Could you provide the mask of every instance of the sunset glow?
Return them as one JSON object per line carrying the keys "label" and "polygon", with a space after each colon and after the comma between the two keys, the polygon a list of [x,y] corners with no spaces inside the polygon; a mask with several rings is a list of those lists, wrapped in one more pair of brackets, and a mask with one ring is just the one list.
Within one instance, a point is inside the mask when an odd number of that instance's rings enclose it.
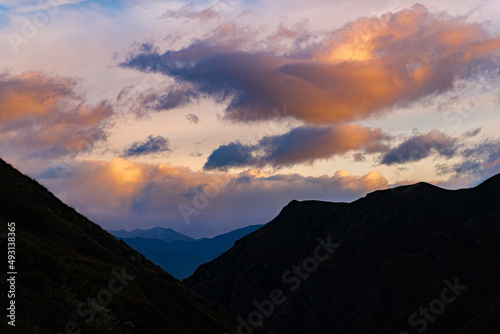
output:
{"label": "sunset glow", "polygon": [[108,2],[89,0],[44,3],[27,0],[0,2],[1,56],[3,67],[0,76],[0,157],[39,181],[57,195],[107,229],[169,227],[196,237],[209,236],[252,224],[265,223],[292,199],[306,200],[352,201],[374,190],[423,180],[451,189],[473,186],[500,171],[500,4],[496,1],[395,2],[391,1],[316,1],[313,7],[305,1],[291,1],[281,7],[271,1],[223,1],[193,2],[156,0]]}

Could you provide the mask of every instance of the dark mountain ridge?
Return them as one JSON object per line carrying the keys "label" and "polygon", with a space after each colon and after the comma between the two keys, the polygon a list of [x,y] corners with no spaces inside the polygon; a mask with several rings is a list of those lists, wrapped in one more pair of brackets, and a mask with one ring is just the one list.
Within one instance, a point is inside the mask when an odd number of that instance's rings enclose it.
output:
{"label": "dark mountain ridge", "polygon": [[[263,317],[266,328],[278,334],[289,333],[414,333],[420,330],[430,333],[492,333],[491,328],[499,329],[500,315],[500,245],[499,241],[500,191],[500,176],[496,175],[473,189],[446,190],[423,182],[391,189],[376,191],[351,203],[333,203],[314,201],[291,201],[275,219],[262,228],[237,242],[234,247],[213,261],[200,267],[185,283],[204,295],[246,318],[259,309],[256,304],[269,299],[273,290],[282,290],[286,300],[280,304],[273,303],[273,310]],[[418,326],[409,322],[409,317],[440,295],[450,282],[467,286],[467,291],[446,307],[446,311],[431,321],[417,314]],[[319,244],[318,238],[341,244],[324,262],[310,260]],[[309,268],[299,265],[309,263]]]}
{"label": "dark mountain ridge", "polygon": [[[59,200],[43,186],[22,174],[0,159],[0,219],[2,223],[1,237],[7,236],[7,223],[15,222],[15,268],[0,271],[0,298],[4,312],[4,319],[0,325],[0,333],[170,333],[187,334],[235,332],[238,324],[236,317],[192,291],[122,241],[117,239]],[[7,324],[5,310],[12,299],[6,293],[15,286],[15,327]],[[3,237],[0,241],[0,257],[7,263],[7,241]],[[13,270],[17,272],[14,285],[7,281],[6,273]]]}

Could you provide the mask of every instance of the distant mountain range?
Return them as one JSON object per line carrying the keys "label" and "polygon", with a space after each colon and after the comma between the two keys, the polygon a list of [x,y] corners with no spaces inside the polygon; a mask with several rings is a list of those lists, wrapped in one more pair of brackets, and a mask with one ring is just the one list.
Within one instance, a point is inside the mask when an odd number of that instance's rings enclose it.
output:
{"label": "distant mountain range", "polygon": [[[91,333],[95,334],[114,333],[147,333],[204,334],[227,333],[236,334],[239,324],[236,316],[225,311],[221,306],[210,302],[185,286],[125,243],[117,239],[59,200],[44,187],[16,170],[0,159],[0,218],[2,229],[0,233],[0,257],[5,261],[0,276],[0,299],[3,310],[3,318],[0,324],[0,334],[19,333]],[[7,274],[7,225],[15,234],[9,242],[15,242],[14,258],[8,271],[18,274]],[[13,300],[15,311],[6,309],[12,305]],[[15,326],[8,325],[8,321],[14,321]]]}
{"label": "distant mountain range", "polygon": [[250,328],[262,321],[267,329],[277,334],[341,334],[390,333],[394,334],[433,333],[445,334],[500,333],[500,174],[474,188],[450,191],[426,183],[422,183],[374,192],[352,203],[334,203],[314,201],[291,201],[275,219],[257,231],[237,241],[234,247],[214,260],[201,266],[184,282],[201,294],[239,314]]}
{"label": "distant mountain range", "polygon": [[109,230],[107,231],[116,237],[123,238],[137,238],[158,239],[167,242],[167,243],[175,241],[192,241],[197,240],[184,234],[174,231],[173,229],[160,227],[159,226],[152,229],[145,229],[147,230],[140,229],[136,229],[131,231],[121,230]]}
{"label": "distant mountain range", "polygon": [[235,241],[259,229],[262,225],[254,225],[243,228],[211,238],[194,239],[168,228],[157,227],[150,230],[135,230],[128,232],[124,230],[115,231],[111,230],[110,233],[124,241],[156,264],[175,277],[179,279],[183,279],[193,274],[198,266],[214,259],[229,249],[234,245]]}

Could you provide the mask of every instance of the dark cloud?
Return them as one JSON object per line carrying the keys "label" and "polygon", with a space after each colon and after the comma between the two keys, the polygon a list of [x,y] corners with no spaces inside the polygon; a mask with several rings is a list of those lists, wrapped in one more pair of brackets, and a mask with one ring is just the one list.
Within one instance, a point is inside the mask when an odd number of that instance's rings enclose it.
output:
{"label": "dark cloud", "polygon": [[360,153],[356,153],[354,154],[353,155],[353,161],[356,162],[362,162],[366,161],[366,158],[364,154]]}
{"label": "dark cloud", "polygon": [[212,152],[208,159],[203,168],[205,170],[212,170],[217,169],[222,170],[226,170],[231,167],[241,167],[256,164],[256,161],[252,154],[255,150],[254,147],[242,145],[241,143],[236,142],[225,145],[218,146],[220,147]]}
{"label": "dark cloud", "polygon": [[469,137],[470,138],[475,137],[483,130],[480,128],[477,128],[470,130],[465,133],[464,134],[465,137]]}
{"label": "dark cloud", "polygon": [[181,88],[176,87],[166,92],[162,92],[153,96],[149,102],[155,101],[152,105],[148,106],[148,108],[153,109],[157,111],[168,110],[180,107],[186,105],[190,103],[198,97],[198,94],[194,91],[190,89],[185,87]]}
{"label": "dark cloud", "polygon": [[170,151],[168,143],[168,139],[161,136],[154,137],[150,135],[144,142],[136,142],[132,143],[129,147],[124,150],[123,156],[126,157],[138,156],[159,153]]}
{"label": "dark cloud", "polygon": [[406,140],[390,150],[386,154],[382,156],[381,163],[386,165],[401,164],[412,162],[419,161],[428,157],[443,157],[451,162],[436,164],[435,167],[436,174],[442,176],[449,175],[449,181],[438,183],[446,187],[464,186],[476,183],[500,172],[500,138],[493,137],[492,135],[485,134],[480,137],[481,129],[477,128],[468,131],[457,137],[452,137],[442,133],[438,130],[433,130],[427,134],[421,135],[417,134]]}
{"label": "dark cloud", "polygon": [[464,142],[460,144],[456,156],[458,162],[439,164],[435,167],[437,175],[449,175],[448,181],[443,183],[445,186],[458,184],[462,185],[465,180],[470,183],[478,183],[496,174],[500,173],[500,138],[496,138],[485,135],[475,142]]}
{"label": "dark cloud", "polygon": [[126,87],[120,92],[117,99],[118,104],[123,107],[139,116],[147,116],[151,110],[156,112],[169,110],[185,106],[199,99],[199,93],[194,90],[188,85],[180,85],[164,87],[159,84],[160,87],[155,87],[147,89],[138,93],[135,89],[138,87]]}
{"label": "dark cloud", "polygon": [[386,153],[383,157],[381,163],[386,165],[401,164],[419,161],[428,157],[434,153],[449,158],[453,157],[455,154],[457,149],[456,145],[457,139],[444,134],[438,130],[431,130],[428,134],[422,135],[414,135]]}
{"label": "dark cloud", "polygon": [[487,138],[481,142],[463,149],[461,154],[464,158],[469,159],[481,159],[487,161],[491,161],[496,158],[500,151],[500,139],[491,139]]}
{"label": "dark cloud", "polygon": [[[440,13],[431,13],[421,5],[415,5],[411,8],[379,17],[362,18],[339,29],[322,34],[316,43],[306,43],[303,47],[295,44],[286,52],[274,47],[274,43],[253,40],[253,32],[230,25],[220,26],[213,35],[179,50],[162,52],[151,47],[147,52],[133,52],[121,65],[143,71],[162,73],[175,79],[178,83],[192,85],[194,90],[217,101],[226,103],[225,118],[237,121],[254,121],[275,118],[272,109],[279,105],[287,105],[289,115],[311,123],[335,123],[365,118],[385,112],[397,105],[403,105],[452,90],[456,81],[478,77],[480,69],[498,68],[498,64],[494,56],[500,51],[500,36],[491,37],[479,23],[468,23],[467,17],[455,17]],[[294,35],[282,27],[280,35]]]}
{"label": "dark cloud", "polygon": [[444,164],[440,164],[436,166],[436,170],[438,175],[453,174],[461,175],[462,176],[468,174],[476,174],[481,171],[481,162],[477,161],[468,160],[450,165]]}
{"label": "dark cloud", "polygon": [[373,129],[356,125],[337,125],[335,126],[304,126],[293,129],[286,133],[281,135],[263,137],[257,145],[244,145],[240,143],[232,143],[228,145],[222,145],[210,155],[203,169],[208,170],[247,166],[261,167],[267,165],[279,168],[285,166],[290,166],[302,163],[311,163],[319,159],[326,159],[355,150],[362,150],[369,153],[382,152],[388,150],[387,143],[390,139],[390,136],[382,132],[379,128]]}
{"label": "dark cloud", "polygon": [[195,124],[199,124],[198,123],[200,120],[198,116],[194,114],[191,113],[185,116],[187,120],[191,123]]}

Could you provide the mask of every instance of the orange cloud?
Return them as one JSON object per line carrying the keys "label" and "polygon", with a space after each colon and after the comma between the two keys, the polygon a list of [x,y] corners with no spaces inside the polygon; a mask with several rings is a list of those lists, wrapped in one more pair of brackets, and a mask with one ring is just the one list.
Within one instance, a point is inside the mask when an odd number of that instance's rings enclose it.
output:
{"label": "orange cloud", "polygon": [[365,175],[361,176],[356,176],[352,175],[347,171],[342,170],[335,172],[334,177],[335,178],[342,180],[343,189],[347,189],[355,191],[372,190],[385,189],[389,186],[387,180],[383,177],[381,173],[377,171],[372,171]]}
{"label": "orange cloud", "polygon": [[27,72],[16,76],[6,73],[0,74],[0,120],[1,138],[0,153],[4,156],[49,159],[70,155],[74,155],[92,148],[96,142],[104,140],[106,136],[103,127],[113,113],[112,106],[108,102],[103,101],[95,105],[85,104],[85,97],[76,93],[76,81],[68,78],[47,75],[40,72]]}
{"label": "orange cloud", "polygon": [[[494,57],[500,53],[500,35],[490,36],[480,23],[469,23],[466,17],[451,16],[444,13],[431,13],[424,6],[416,4],[411,8],[377,17],[361,18],[341,28],[322,35],[323,39],[315,42],[299,43],[307,40],[306,31],[292,43],[288,43],[289,50],[283,51],[283,43],[269,42],[273,39],[255,42],[252,31],[240,28],[234,24],[221,27],[210,37],[204,40],[198,40],[186,48],[161,54],[154,48],[132,53],[122,65],[145,71],[157,71],[174,78],[178,83],[191,85],[201,96],[210,96],[217,101],[227,103],[225,117],[235,121],[257,121],[276,118],[272,111],[276,106],[287,106],[288,115],[312,123],[318,124],[347,122],[386,112],[390,109],[451,90],[458,80],[474,79],[479,74],[477,68],[498,68],[498,62]],[[283,39],[289,38],[289,34],[281,33]],[[228,38],[228,26],[232,37]]]}
{"label": "orange cloud", "polygon": [[39,72],[27,72],[14,78],[6,73],[0,74],[0,122],[11,121],[17,120],[29,115],[36,115],[43,116],[50,112],[66,96],[71,95],[73,87],[75,83],[68,79],[64,78],[50,78]]}
{"label": "orange cloud", "polygon": [[[337,201],[353,200],[373,190],[387,188],[388,182],[379,172],[374,171],[362,176],[351,175],[348,171],[340,171],[331,176],[326,175],[308,177],[297,174],[283,174],[269,175],[258,169],[250,169],[240,173],[230,174],[195,172],[185,167],[162,164],[157,165],[138,163],[119,158],[111,161],[83,161],[72,167],[71,173],[67,173],[58,178],[56,167],[37,177],[41,182],[72,206],[109,228],[133,226],[137,227],[138,222],[142,222],[143,226],[169,223],[171,227],[185,232],[224,231],[253,223],[264,223],[275,216],[278,210],[292,200],[318,199]],[[189,209],[189,221],[186,221],[179,206]],[[255,208],[259,208],[257,215]]]}

